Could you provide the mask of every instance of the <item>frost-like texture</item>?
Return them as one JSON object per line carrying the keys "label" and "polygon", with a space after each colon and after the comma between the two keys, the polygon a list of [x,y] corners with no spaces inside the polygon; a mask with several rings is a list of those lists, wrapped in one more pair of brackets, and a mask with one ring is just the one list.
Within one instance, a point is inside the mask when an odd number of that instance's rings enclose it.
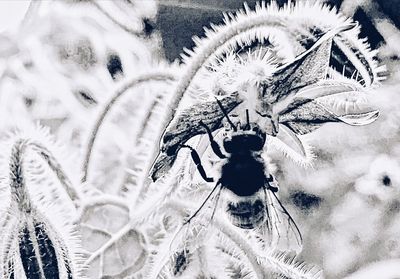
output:
{"label": "frost-like texture", "polygon": [[[354,278],[363,278],[387,268],[387,276],[396,276],[394,257],[399,257],[398,233],[399,170],[398,157],[399,106],[395,88],[396,72],[390,72],[382,90],[377,89],[384,77],[384,67],[377,61],[383,61],[394,67],[397,30],[372,1],[343,1],[341,8],[346,16],[317,1],[297,1],[279,8],[276,3],[267,4],[260,2],[253,10],[245,5],[242,11],[225,15],[224,23],[206,30],[204,39],[194,38],[195,47],[184,54],[181,65],[164,63],[159,51],[161,47],[155,23],[156,1],[94,1],[36,1],[18,32],[1,37],[4,47],[0,51],[0,119],[0,138],[19,142],[20,148],[10,145],[3,147],[0,187],[2,229],[0,267],[3,277],[20,278],[59,274],[61,278],[262,278],[341,278],[353,274]],[[267,139],[260,156],[270,185],[247,200],[254,210],[256,201],[262,199],[265,204],[265,224],[251,229],[240,229],[241,219],[230,215],[231,210],[243,208],[240,197],[217,185],[203,182],[197,170],[199,159],[208,177],[218,180],[224,161],[214,155],[211,145],[223,145],[235,125],[241,133],[246,123],[246,108],[250,124],[264,131]],[[365,11],[384,38],[381,55],[371,50],[364,35],[367,30],[349,18],[359,9]],[[57,148],[42,129],[36,132],[30,127],[37,119],[49,129],[65,147]],[[9,179],[9,153],[24,149],[24,160],[13,164],[13,177]],[[22,128],[18,138],[5,136],[7,130],[16,125]],[[187,146],[198,151],[196,157]],[[9,187],[13,183],[24,187]]]}

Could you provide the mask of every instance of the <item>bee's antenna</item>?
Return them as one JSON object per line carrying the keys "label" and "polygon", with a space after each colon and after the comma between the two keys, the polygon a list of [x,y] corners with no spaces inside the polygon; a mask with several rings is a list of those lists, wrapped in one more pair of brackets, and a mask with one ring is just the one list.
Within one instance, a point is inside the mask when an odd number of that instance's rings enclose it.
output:
{"label": "bee's antenna", "polygon": [[236,132],[237,130],[237,128],[230,119],[225,109],[220,101],[216,98],[215,98],[220,108],[228,122],[231,126],[234,131]]}
{"label": "bee's antenna", "polygon": [[249,115],[249,111],[250,110],[246,109],[246,116],[247,124],[246,129],[250,130],[250,124]]}
{"label": "bee's antenna", "polygon": [[219,145],[214,139],[212,133],[210,129],[204,122],[200,120],[200,126],[204,127],[208,135],[211,147],[214,153],[221,159],[227,158],[226,157],[221,151],[221,149]]}
{"label": "bee's antenna", "polygon": [[213,189],[203,202],[201,205],[196,211],[184,224],[185,225],[189,223],[190,223],[190,222],[200,211],[204,206],[209,199],[215,191],[220,185],[220,181],[218,179],[218,181]]}

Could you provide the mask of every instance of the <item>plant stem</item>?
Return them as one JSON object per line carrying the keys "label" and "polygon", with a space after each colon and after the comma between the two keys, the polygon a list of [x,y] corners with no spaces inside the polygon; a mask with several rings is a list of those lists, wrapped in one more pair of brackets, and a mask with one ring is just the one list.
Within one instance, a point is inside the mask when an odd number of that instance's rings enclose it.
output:
{"label": "plant stem", "polygon": [[72,184],[72,183],[64,171],[62,167],[58,161],[48,149],[40,143],[36,142],[31,142],[30,145],[46,162],[51,169],[56,175],[62,185],[66,191],[73,202],[75,202],[80,199],[79,194],[75,189]]}
{"label": "plant stem", "polygon": [[266,25],[273,26],[285,27],[285,22],[281,17],[272,16],[266,17],[264,14],[259,16],[252,17],[239,23],[234,23],[227,29],[214,34],[213,40],[209,40],[207,45],[197,49],[197,53],[191,57],[191,62],[184,71],[184,75],[180,79],[172,96],[172,99],[169,104],[170,112],[166,119],[165,128],[171,123],[180,104],[181,99],[188,88],[191,84],[196,74],[210,58],[217,57],[221,54],[224,45],[238,35],[246,31]]}
{"label": "plant stem", "polygon": [[93,148],[97,135],[102,124],[105,118],[108,114],[115,103],[131,88],[143,83],[154,81],[172,81],[176,78],[171,73],[159,72],[153,72],[138,76],[133,79],[125,84],[114,94],[110,100],[106,102],[105,106],[101,110],[101,112],[97,119],[93,128],[90,133],[89,140],[86,147],[86,151],[84,157],[82,168],[83,175],[81,179],[82,183],[86,182],[88,177],[88,171]]}
{"label": "plant stem", "polygon": [[11,190],[14,201],[16,202],[21,210],[26,212],[32,209],[28,192],[26,188],[23,170],[23,162],[25,153],[29,147],[38,154],[47,163],[50,168],[56,175],[59,181],[71,199],[75,203],[80,200],[79,194],[74,188],[71,182],[58,161],[49,150],[40,143],[27,139],[21,138],[16,140],[12,148],[10,162],[10,166]]}
{"label": "plant stem", "polygon": [[10,177],[11,197],[13,202],[18,205],[18,209],[22,212],[30,212],[32,209],[31,201],[25,185],[25,182],[23,170],[23,159],[25,151],[27,147],[27,140],[23,139],[18,139],[14,144],[12,148],[10,162]]}

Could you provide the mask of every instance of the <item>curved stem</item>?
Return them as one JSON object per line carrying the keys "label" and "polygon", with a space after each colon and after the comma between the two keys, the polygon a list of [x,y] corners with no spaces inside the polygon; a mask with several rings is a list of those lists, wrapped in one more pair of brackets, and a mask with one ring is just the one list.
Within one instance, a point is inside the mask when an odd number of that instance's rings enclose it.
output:
{"label": "curved stem", "polygon": [[84,201],[82,206],[79,210],[79,212],[77,216],[76,223],[80,223],[83,217],[88,210],[95,207],[106,205],[113,205],[118,207],[129,212],[129,206],[125,201],[125,200],[117,196],[109,195],[105,194],[97,197],[90,198]]}
{"label": "curved stem", "polygon": [[251,17],[241,22],[233,22],[229,28],[214,34],[213,40],[209,40],[207,45],[201,48],[199,47],[195,56],[192,57],[192,61],[185,70],[183,75],[178,84],[172,96],[172,99],[169,105],[171,114],[166,117],[165,129],[173,119],[176,111],[185,92],[191,84],[193,79],[198,72],[208,60],[221,54],[224,49],[223,46],[235,37],[246,31],[266,25],[281,27],[285,27],[285,22],[282,18],[271,16],[267,17],[263,15],[258,16]]}
{"label": "curved stem", "polygon": [[[131,209],[136,206],[139,199],[142,199],[149,190],[148,184],[149,180],[148,177],[154,162],[154,157],[159,151],[159,146],[154,143],[154,139],[159,137],[159,135],[163,133],[163,127],[159,126],[160,118],[164,117],[158,112],[164,112],[166,108],[165,105],[165,101],[168,97],[164,94],[158,94],[158,95],[152,104],[141,124],[141,128],[137,133],[135,145],[138,147],[132,155],[139,160],[143,160],[140,174],[134,174],[136,177],[136,193],[131,200]],[[127,176],[131,176],[132,174],[127,172]],[[170,189],[172,193],[174,188]]]}
{"label": "curved stem", "polygon": [[[130,218],[132,223],[136,226],[142,224],[146,220],[161,210],[164,206],[167,203],[177,194],[180,184],[180,180],[184,174],[179,174],[165,176],[162,181],[156,183],[160,184],[154,185],[153,183],[152,187],[157,186],[161,189],[152,195],[147,194],[146,202],[138,206],[132,203],[132,205],[130,208]],[[144,193],[144,183],[140,186],[142,187],[141,192]],[[138,199],[135,199],[136,204]]]}
{"label": "curved stem", "polygon": [[[253,269],[257,276],[257,278],[265,278],[265,274],[264,269],[260,264],[258,260],[258,257],[256,253],[248,243],[246,239],[245,239],[238,233],[233,230],[222,218],[218,216],[214,216],[214,219],[212,225],[225,235],[232,241],[237,245],[238,249],[242,250],[244,255],[246,256],[253,268]],[[169,202],[165,205],[169,207],[169,208],[179,212],[185,212],[189,208],[194,209],[193,205],[182,201],[174,200]]]}
{"label": "curved stem", "polygon": [[27,146],[27,140],[23,139],[18,139],[14,144],[12,148],[10,162],[9,166],[10,168],[10,177],[11,197],[12,201],[16,203],[18,207],[21,212],[30,212],[32,208],[31,201],[25,185],[25,182],[23,170],[23,159]]}
{"label": "curved stem", "polygon": [[53,155],[46,147],[41,144],[37,142],[31,142],[30,145],[41,157],[48,165],[51,169],[56,175],[62,185],[70,197],[73,202],[80,200],[79,194],[75,189],[71,181],[66,174],[58,161]]}
{"label": "curved stem", "polygon": [[227,224],[225,220],[220,217],[216,217],[214,221],[214,226],[221,232],[237,245],[237,247],[243,251],[243,255],[245,255],[252,266],[254,271],[259,279],[266,277],[265,272],[263,266],[259,262],[257,254],[249,244],[245,238],[244,238]]}
{"label": "curved stem", "polygon": [[171,73],[157,72],[152,73],[144,74],[140,76],[136,77],[132,80],[128,82],[119,89],[105,105],[102,109],[100,114],[97,119],[93,128],[90,134],[90,137],[87,145],[83,163],[82,168],[83,175],[81,179],[82,183],[86,182],[88,177],[88,170],[90,162],[93,147],[99,130],[105,118],[108,114],[113,106],[129,89],[142,83],[154,81],[172,81],[176,78]]}
{"label": "curved stem", "polygon": [[[239,254],[246,257],[251,266],[258,278],[265,278],[268,273],[272,270],[282,274],[290,278],[300,278],[304,279],[313,278],[320,278],[321,274],[320,270],[315,270],[304,268],[307,264],[293,261],[293,259],[287,260],[284,253],[276,253],[274,250],[266,251],[263,256],[256,252],[246,238],[241,234],[239,229],[230,224],[225,218],[218,216],[214,216],[212,225],[229,239],[235,245],[238,250],[243,252]],[[189,211],[193,211],[194,207],[190,202],[179,200],[169,200],[164,206],[164,207],[177,212],[181,215],[187,215]]]}
{"label": "curved stem", "polygon": [[71,182],[58,161],[49,150],[40,143],[32,141],[28,139],[21,138],[16,140],[12,148],[10,162],[10,172],[12,197],[22,211],[30,211],[32,207],[28,192],[26,188],[23,171],[23,162],[25,153],[28,147],[31,147],[48,165],[55,174],[73,202],[75,202],[80,199],[79,195],[74,188]]}

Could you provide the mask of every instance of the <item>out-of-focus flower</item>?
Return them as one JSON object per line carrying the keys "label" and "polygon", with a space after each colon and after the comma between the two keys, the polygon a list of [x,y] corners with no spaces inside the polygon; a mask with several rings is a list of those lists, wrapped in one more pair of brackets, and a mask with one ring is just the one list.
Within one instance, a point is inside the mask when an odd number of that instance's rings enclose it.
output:
{"label": "out-of-focus flower", "polygon": [[398,199],[400,194],[400,165],[396,159],[384,154],[379,156],[373,161],[372,161],[367,174],[359,178],[355,183],[355,189],[360,193],[367,195],[375,196],[379,199],[383,201],[388,201],[394,199]]}

